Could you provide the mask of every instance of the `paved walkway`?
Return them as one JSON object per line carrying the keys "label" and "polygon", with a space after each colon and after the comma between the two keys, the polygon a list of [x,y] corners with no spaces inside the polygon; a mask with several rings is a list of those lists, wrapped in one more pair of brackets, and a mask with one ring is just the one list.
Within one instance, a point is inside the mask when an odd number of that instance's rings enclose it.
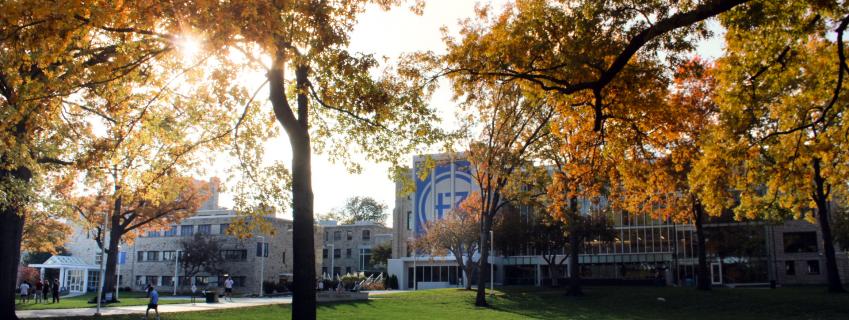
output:
{"label": "paved walkway", "polygon": [[[291,297],[276,297],[272,298],[234,298],[232,302],[224,302],[208,304],[202,302],[194,304],[175,304],[159,305],[159,312],[164,313],[214,310],[280,304],[287,304],[291,303]],[[73,309],[25,310],[15,312],[19,318],[51,318],[62,317],[91,316],[95,314],[97,308],[75,308]],[[139,306],[129,306],[107,307],[101,309],[101,315],[108,315],[145,314],[147,305],[141,305]],[[400,291],[372,291],[369,296],[381,295]]]}

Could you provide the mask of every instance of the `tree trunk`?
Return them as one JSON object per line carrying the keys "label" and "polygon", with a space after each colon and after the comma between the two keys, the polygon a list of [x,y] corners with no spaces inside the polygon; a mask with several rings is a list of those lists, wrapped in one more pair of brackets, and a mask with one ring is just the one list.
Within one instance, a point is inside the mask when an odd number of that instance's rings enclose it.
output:
{"label": "tree trunk", "polygon": [[[0,319],[18,319],[15,313],[16,290],[18,269],[20,261],[22,234],[25,218],[24,212],[21,211],[20,205],[12,203],[5,203],[0,209]],[[22,167],[15,170],[0,170],[0,179],[6,181],[15,180],[28,185],[32,177],[31,171],[28,168]]]}
{"label": "tree trunk", "polygon": [[122,198],[118,197],[115,202],[115,210],[112,215],[110,223],[108,247],[102,248],[105,253],[106,263],[105,276],[103,292],[104,298],[105,298],[107,292],[112,292],[112,299],[108,302],[118,302],[114,291],[117,280],[118,246],[120,245],[120,241],[124,233],[124,230],[121,224],[121,213],[120,208],[122,204]]}
{"label": "tree trunk", "polygon": [[492,226],[492,217],[486,213],[481,221],[480,244],[480,257],[478,271],[477,292],[476,294],[475,305],[481,307],[487,307],[488,305],[486,298],[486,285],[489,281],[489,273],[490,269],[488,260],[489,256],[489,252],[487,249],[489,246],[489,232]]}
{"label": "tree trunk", "polygon": [[296,83],[298,91],[297,100],[299,117],[294,129],[290,134],[289,139],[292,150],[292,181],[293,203],[293,249],[294,269],[292,319],[316,319],[316,304],[315,281],[316,283],[314,236],[313,195],[311,183],[311,151],[307,117],[308,111],[308,104],[306,93],[308,89],[307,74],[308,70],[306,66],[299,66],[296,70]]}
{"label": "tree trunk", "polygon": [[558,287],[558,282],[559,274],[557,268],[558,266],[554,263],[556,258],[556,254],[554,257],[552,257],[551,261],[548,261],[548,268],[551,285],[551,286],[555,288]]}
{"label": "tree trunk", "polygon": [[693,202],[693,210],[697,240],[697,244],[696,245],[698,257],[697,280],[697,289],[706,291],[711,289],[710,278],[708,270],[705,243],[705,237],[703,224],[705,217],[704,208],[696,198]]}
{"label": "tree trunk", "polygon": [[580,240],[578,234],[579,233],[577,220],[570,224],[569,240],[570,246],[569,267],[570,275],[569,288],[567,291],[566,295],[573,296],[582,296],[584,295],[581,284],[579,260],[580,246]]}
{"label": "tree trunk", "polygon": [[826,270],[828,286],[828,292],[835,293],[840,293],[845,292],[840,279],[837,266],[829,215],[828,200],[828,194],[831,190],[826,190],[826,183],[821,171],[819,158],[814,158],[813,162],[814,172],[814,179],[816,190],[813,195],[817,208],[817,214],[820,225],[826,262]]}
{"label": "tree trunk", "polygon": [[470,258],[469,261],[465,266],[464,268],[465,278],[464,285],[466,290],[470,291],[471,289],[471,279],[474,269],[474,267],[475,263],[473,263]]}

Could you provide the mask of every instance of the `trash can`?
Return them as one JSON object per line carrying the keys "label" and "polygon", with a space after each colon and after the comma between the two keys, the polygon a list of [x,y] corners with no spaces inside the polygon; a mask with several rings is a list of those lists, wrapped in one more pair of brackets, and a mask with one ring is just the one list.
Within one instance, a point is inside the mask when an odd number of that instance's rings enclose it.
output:
{"label": "trash can", "polygon": [[204,294],[206,302],[207,303],[217,303],[218,301],[218,296],[215,291],[205,291]]}

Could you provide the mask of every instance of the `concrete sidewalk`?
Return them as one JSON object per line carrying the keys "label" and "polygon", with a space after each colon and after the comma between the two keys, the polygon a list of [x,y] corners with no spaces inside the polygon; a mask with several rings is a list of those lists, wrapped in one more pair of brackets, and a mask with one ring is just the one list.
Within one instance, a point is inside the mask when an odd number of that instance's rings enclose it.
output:
{"label": "concrete sidewalk", "polygon": [[[289,297],[259,298],[234,298],[232,302],[223,302],[208,304],[204,302],[200,302],[195,304],[177,304],[159,305],[159,312],[164,313],[202,311],[269,305],[282,304],[290,304],[293,298]],[[23,310],[15,312],[19,318],[47,318],[70,317],[83,317],[92,316],[96,313],[96,308],[77,308],[73,309]],[[130,306],[108,307],[101,309],[101,315],[108,315],[145,314],[147,305],[141,305],[139,306]],[[370,291],[369,297],[390,293],[401,292],[399,291]]]}

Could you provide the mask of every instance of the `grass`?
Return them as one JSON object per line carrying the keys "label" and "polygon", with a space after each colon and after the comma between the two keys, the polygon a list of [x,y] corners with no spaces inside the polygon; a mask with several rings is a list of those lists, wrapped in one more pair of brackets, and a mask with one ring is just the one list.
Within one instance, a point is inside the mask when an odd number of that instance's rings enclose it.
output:
{"label": "grass", "polygon": [[[605,287],[585,288],[587,295],[579,298],[567,297],[560,291],[531,288],[511,288],[497,293],[492,308],[478,308],[473,306],[474,292],[452,289],[431,290],[376,296],[371,301],[328,304],[319,305],[318,319],[460,319],[464,320],[485,319],[684,319],[692,320],[705,319],[847,319],[849,314],[849,294],[830,295],[822,288],[742,289],[717,289],[710,292],[700,292],[686,288]],[[269,306],[186,313],[164,313],[162,319],[185,320],[246,319],[257,320],[290,318],[290,305],[275,305]],[[104,317],[117,320],[137,319],[139,315]],[[664,297],[665,302],[658,301],[657,297]]]}
{"label": "grass", "polygon": [[[23,304],[17,303],[19,300],[16,301],[16,310],[36,310],[55,309],[82,308],[95,307],[96,305],[88,302],[97,295],[94,293],[90,293],[84,295],[66,298],[62,297],[59,303],[41,303],[37,304],[33,303],[34,299],[30,299],[30,302]],[[126,306],[147,305],[149,301],[144,292],[120,292],[119,297],[120,303],[111,303],[106,306]],[[191,303],[189,299],[164,299],[160,298],[159,304]],[[48,301],[52,300],[48,295]]]}

